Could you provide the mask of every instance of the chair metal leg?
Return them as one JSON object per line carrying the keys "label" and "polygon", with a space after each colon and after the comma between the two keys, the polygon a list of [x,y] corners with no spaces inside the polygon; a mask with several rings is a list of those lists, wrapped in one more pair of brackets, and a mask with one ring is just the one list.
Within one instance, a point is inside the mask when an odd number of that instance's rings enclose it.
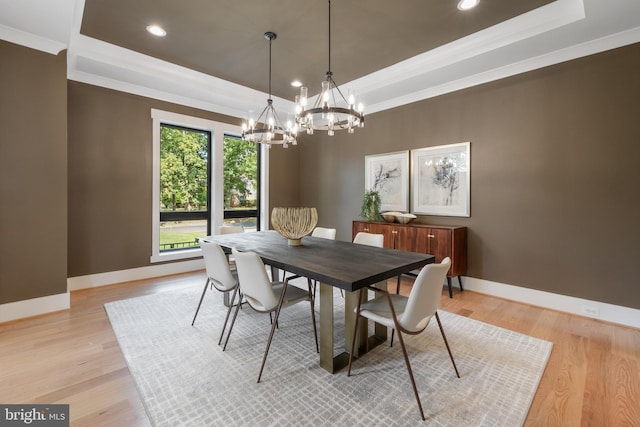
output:
{"label": "chair metal leg", "polygon": [[410,363],[402,335],[392,302],[390,295],[387,292],[387,297],[390,308],[392,315],[395,327],[398,331],[398,337],[400,342],[404,357],[406,366],[409,374],[413,389],[423,422],[427,418],[425,418],[419,395]]}
{"label": "chair metal leg", "polygon": [[225,351],[230,336],[239,310],[240,305],[241,307],[242,296],[242,292],[238,290],[239,296],[239,302],[236,306],[230,327],[223,347],[223,351]]}
{"label": "chair metal leg", "polygon": [[[398,295],[400,290],[401,279],[401,275],[398,275],[397,282],[396,294]],[[395,330],[396,329],[392,329],[391,337],[390,342],[390,347],[394,346],[393,345]]]}
{"label": "chair metal leg", "polygon": [[309,301],[310,303],[312,320],[314,332],[315,341],[316,349],[317,353],[319,353],[319,348],[317,330],[315,314],[315,310],[314,297],[312,293],[312,286],[311,279],[307,278],[308,282]]}
{"label": "chair metal leg", "polygon": [[460,378],[460,376],[456,365],[451,351],[444,331],[438,314],[436,311],[435,315],[438,325],[445,343],[448,352],[453,365],[455,371],[458,378]]}
{"label": "chair metal leg", "polygon": [[210,282],[210,278],[207,278],[201,297],[194,316],[191,326],[193,326],[195,322],[197,316],[202,303],[207,290],[208,286]]}
{"label": "chair metal leg", "polygon": [[358,324],[360,316],[361,305],[362,299],[362,288],[358,292],[358,302],[356,310],[356,316],[354,328],[353,335],[352,345],[349,354],[348,372],[346,376],[350,376],[352,367],[353,355],[355,351],[356,339],[358,328]]}
{"label": "chair metal leg", "polygon": [[404,356],[405,362],[410,378],[413,389],[423,422],[426,419],[424,414],[419,395],[413,374],[411,366],[402,336],[402,333],[398,329],[398,336]]}
{"label": "chair metal leg", "polygon": [[[235,286],[237,287],[235,287],[231,298],[223,326],[220,336],[218,345],[222,345],[221,344],[224,334],[233,305],[236,295],[238,292],[238,285]],[[240,305],[242,301],[238,301],[239,306]]]}
{"label": "chair metal leg", "polygon": [[275,318],[273,323],[271,329],[265,350],[260,370],[257,381],[258,384],[261,378],[268,354],[268,353],[272,340],[278,321],[279,316],[285,296],[286,291],[288,284],[288,280],[286,280],[283,286],[282,291],[279,302],[276,308]]}

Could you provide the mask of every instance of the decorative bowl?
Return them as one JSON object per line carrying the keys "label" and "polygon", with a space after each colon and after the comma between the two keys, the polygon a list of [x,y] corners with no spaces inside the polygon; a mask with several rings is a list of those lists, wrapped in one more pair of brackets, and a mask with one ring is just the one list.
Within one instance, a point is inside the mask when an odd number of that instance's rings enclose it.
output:
{"label": "decorative bowl", "polygon": [[271,223],[273,227],[279,234],[288,239],[288,246],[301,246],[301,238],[311,233],[316,226],[318,218],[316,208],[300,207],[276,207],[272,209],[271,218]]}
{"label": "decorative bowl", "polygon": [[402,214],[396,215],[396,219],[399,223],[403,224],[407,224],[413,221],[417,218],[416,215],[415,215],[408,213],[404,213],[406,214]]}
{"label": "decorative bowl", "polygon": [[394,213],[386,212],[388,213],[382,213],[381,215],[385,222],[392,223],[396,221],[396,217]]}

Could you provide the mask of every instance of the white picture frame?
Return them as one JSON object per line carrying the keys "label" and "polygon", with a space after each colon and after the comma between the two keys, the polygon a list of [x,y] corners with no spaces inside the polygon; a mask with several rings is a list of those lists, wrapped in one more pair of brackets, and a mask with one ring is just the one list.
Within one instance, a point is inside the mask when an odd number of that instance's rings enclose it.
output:
{"label": "white picture frame", "polygon": [[458,143],[424,148],[411,151],[412,185],[412,213],[419,215],[432,215],[470,217],[470,142]]}
{"label": "white picture frame", "polygon": [[404,151],[374,155],[369,155],[365,156],[365,187],[366,191],[375,190],[379,192],[381,200],[380,212],[391,211],[407,212],[409,204],[409,150]]}

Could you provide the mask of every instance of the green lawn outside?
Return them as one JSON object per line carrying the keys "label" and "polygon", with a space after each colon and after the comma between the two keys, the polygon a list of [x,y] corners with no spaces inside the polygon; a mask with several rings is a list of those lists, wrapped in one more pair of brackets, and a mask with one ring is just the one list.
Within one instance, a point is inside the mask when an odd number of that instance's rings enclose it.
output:
{"label": "green lawn outside", "polygon": [[[206,221],[188,221],[180,222],[165,223],[167,224],[160,227],[160,250],[169,250],[195,247],[199,246],[196,239],[207,235],[206,230]],[[247,231],[256,230],[256,217],[251,218],[241,218],[225,220],[225,225],[243,225]],[[172,244],[181,244],[172,248],[164,245],[169,245]]]}
{"label": "green lawn outside", "polygon": [[160,230],[160,245],[174,243],[193,242],[193,246],[197,246],[196,238],[206,236],[206,232],[192,232],[168,231]]}

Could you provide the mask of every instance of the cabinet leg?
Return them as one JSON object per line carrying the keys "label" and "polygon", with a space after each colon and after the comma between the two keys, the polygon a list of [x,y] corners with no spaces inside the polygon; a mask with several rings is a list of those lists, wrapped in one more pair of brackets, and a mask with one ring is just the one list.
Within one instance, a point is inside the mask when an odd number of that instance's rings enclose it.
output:
{"label": "cabinet leg", "polygon": [[451,277],[447,276],[447,281],[448,287],[449,297],[452,298],[452,290]]}
{"label": "cabinet leg", "polygon": [[458,280],[461,292],[462,291],[464,291],[460,276],[458,276]]}

